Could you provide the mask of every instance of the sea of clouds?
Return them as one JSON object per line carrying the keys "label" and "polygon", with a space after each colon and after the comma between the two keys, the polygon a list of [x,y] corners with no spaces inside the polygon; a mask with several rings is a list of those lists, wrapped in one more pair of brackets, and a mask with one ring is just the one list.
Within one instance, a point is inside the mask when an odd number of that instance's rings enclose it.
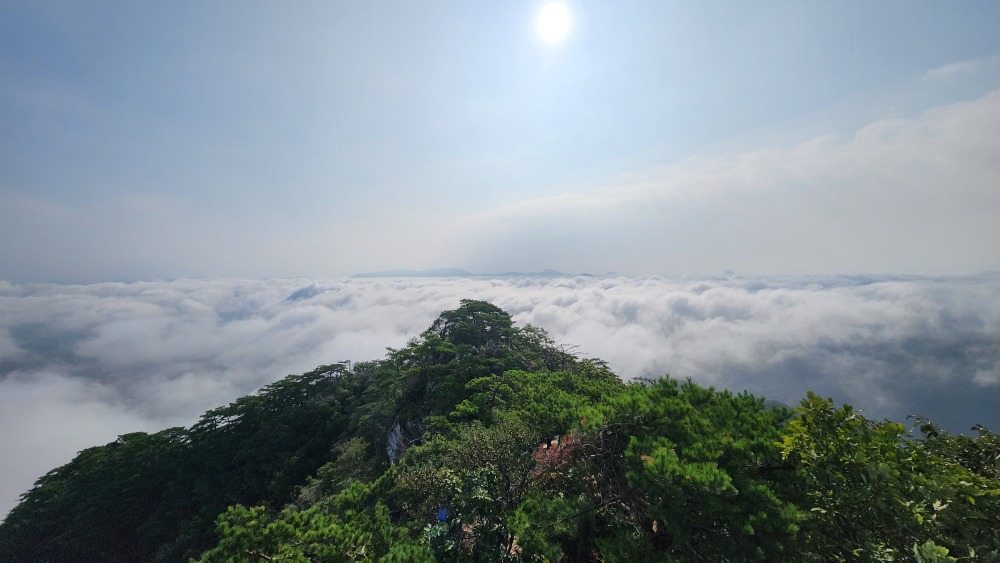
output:
{"label": "sea of clouds", "polygon": [[70,460],[81,449],[109,442],[121,434],[192,424],[204,410],[227,403],[287,375],[328,363],[376,359],[425,330],[442,310],[455,308],[463,298],[488,300],[510,312],[519,325],[534,324],[583,356],[605,359],[622,378],[671,376],[736,391],[747,390],[793,406],[810,390],[859,407],[870,417],[903,420],[912,413],[925,416],[954,432],[965,432],[974,423],[1000,427],[1000,273],[963,276],[828,276],[673,278],[596,277],[468,279],[192,280],[76,285],[0,283],[0,517],[6,513],[41,474]]}

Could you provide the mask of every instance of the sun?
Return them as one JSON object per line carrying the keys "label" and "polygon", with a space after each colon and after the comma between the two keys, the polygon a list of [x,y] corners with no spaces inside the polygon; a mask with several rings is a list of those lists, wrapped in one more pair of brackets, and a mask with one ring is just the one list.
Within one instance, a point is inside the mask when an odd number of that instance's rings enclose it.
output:
{"label": "sun", "polygon": [[536,21],[536,30],[542,41],[548,44],[553,45],[563,42],[568,35],[572,24],[572,16],[568,7],[562,2],[555,1],[546,3],[539,12]]}

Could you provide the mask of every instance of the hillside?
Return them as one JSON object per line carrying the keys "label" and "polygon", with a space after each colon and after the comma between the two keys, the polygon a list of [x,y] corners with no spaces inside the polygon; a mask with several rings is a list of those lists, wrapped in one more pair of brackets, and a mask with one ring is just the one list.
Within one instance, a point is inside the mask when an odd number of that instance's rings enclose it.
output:
{"label": "hillside", "polygon": [[516,327],[508,313],[486,302],[464,300],[457,309],[443,312],[423,334],[376,361],[327,365],[285,378],[231,404],[206,412],[193,427],[124,435],[112,443],[82,451],[71,462],[42,476],[0,526],[0,561],[522,561],[663,561],[1000,560],[1000,439],[981,427],[975,437],[948,434],[923,420],[912,431],[900,422],[868,420],[853,410],[809,393],[794,411],[752,395],[711,389],[671,378],[625,383],[602,361],[575,357],[535,326]]}

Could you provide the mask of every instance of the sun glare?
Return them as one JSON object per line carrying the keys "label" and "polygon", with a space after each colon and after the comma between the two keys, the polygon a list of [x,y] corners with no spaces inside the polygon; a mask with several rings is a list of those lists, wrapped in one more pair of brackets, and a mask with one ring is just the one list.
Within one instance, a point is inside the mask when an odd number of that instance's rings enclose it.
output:
{"label": "sun glare", "polygon": [[536,29],[539,36],[545,43],[554,45],[562,42],[568,35],[571,27],[572,17],[568,8],[563,2],[549,2],[542,7],[538,14],[536,22]]}

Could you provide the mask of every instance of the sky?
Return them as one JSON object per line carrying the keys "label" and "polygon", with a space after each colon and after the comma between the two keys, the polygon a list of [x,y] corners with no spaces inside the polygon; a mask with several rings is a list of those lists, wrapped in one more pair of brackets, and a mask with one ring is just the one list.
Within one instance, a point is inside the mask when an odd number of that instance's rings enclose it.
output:
{"label": "sky", "polygon": [[[547,41],[535,24],[543,2],[264,2],[0,2],[0,518],[40,474],[122,433],[190,424],[202,413],[286,375],[335,361],[379,359],[387,346],[400,346],[465,297],[490,300],[586,355],[603,358],[624,378],[670,375],[737,391],[743,389],[794,405],[809,389],[856,406],[875,418],[922,414],[959,433],[976,422],[1000,428],[1000,35],[1000,2],[988,1],[775,2],[565,1],[569,24],[562,40]],[[396,269],[464,268],[474,272],[557,270],[596,277],[473,279],[349,279],[352,273]]]}
{"label": "sky", "polygon": [[999,270],[1000,163],[1000,5],[993,1],[937,2],[565,2],[572,21],[563,42],[545,43],[534,25],[540,2],[87,2],[0,2],[0,278],[15,282],[88,282],[211,277],[326,277],[384,269],[460,267],[475,271],[617,272],[660,275],[765,274],[972,272]]}

